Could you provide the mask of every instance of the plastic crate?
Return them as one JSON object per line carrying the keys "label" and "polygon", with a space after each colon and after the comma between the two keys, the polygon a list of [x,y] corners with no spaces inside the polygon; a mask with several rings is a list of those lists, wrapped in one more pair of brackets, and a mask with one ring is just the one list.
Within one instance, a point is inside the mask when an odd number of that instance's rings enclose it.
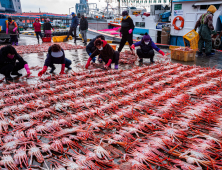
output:
{"label": "plastic crate", "polygon": [[116,51],[116,45],[110,45],[115,51]]}
{"label": "plastic crate", "polygon": [[185,46],[191,46],[189,47],[196,50],[197,49],[198,49],[199,34],[194,30],[193,30],[189,32],[183,36]]}
{"label": "plastic crate", "polygon": [[[171,59],[175,60],[184,61],[194,61],[195,59],[196,51],[198,50],[186,51],[182,50],[178,50],[178,47],[176,46],[172,46],[170,47],[171,53]],[[180,47],[183,49],[185,49],[185,47]]]}
{"label": "plastic crate", "polygon": [[[53,38],[53,42],[63,42],[64,40],[67,36],[54,36]],[[72,36],[68,36],[70,37],[67,39],[72,40]]]}
{"label": "plastic crate", "polygon": [[43,37],[42,40],[44,42],[51,42],[51,37]]}

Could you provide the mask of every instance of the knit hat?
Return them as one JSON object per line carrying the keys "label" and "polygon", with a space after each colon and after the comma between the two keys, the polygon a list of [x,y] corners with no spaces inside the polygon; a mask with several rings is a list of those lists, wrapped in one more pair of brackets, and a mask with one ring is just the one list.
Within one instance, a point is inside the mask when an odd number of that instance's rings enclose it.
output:
{"label": "knit hat", "polygon": [[216,7],[214,5],[210,5],[210,6],[207,11],[211,12],[213,14],[217,11]]}
{"label": "knit hat", "polygon": [[123,11],[122,14],[122,16],[127,16],[128,14],[128,12],[127,11]]}
{"label": "knit hat", "polygon": [[47,17],[46,21],[50,21],[49,17],[48,19]]}
{"label": "knit hat", "polygon": [[149,42],[151,38],[150,37],[146,32],[145,34],[142,39],[143,39],[144,42]]}

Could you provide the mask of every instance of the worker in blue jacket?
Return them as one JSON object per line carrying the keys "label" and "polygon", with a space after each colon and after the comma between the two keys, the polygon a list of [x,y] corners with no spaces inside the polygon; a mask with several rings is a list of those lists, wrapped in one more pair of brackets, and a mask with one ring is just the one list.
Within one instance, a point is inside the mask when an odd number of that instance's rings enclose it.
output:
{"label": "worker in blue jacket", "polygon": [[139,46],[142,48],[138,49],[137,50],[137,55],[138,55],[140,59],[139,62],[143,62],[143,58],[150,58],[150,62],[153,63],[155,63],[153,59],[155,54],[154,55],[154,50],[152,49],[154,49],[161,54],[166,57],[164,52],[158,48],[152,40],[150,36],[146,33],[145,34],[140,42],[138,42],[132,45],[131,48],[135,50],[136,45],[137,46]]}
{"label": "worker in blue jacket", "polygon": [[74,43],[76,43],[76,29],[79,24],[79,20],[75,13],[73,12],[71,13],[72,17],[72,22],[70,28],[70,29],[66,38],[64,41],[68,41],[69,36],[71,35],[74,30]]}
{"label": "worker in blue jacket", "polygon": [[[90,57],[92,53],[97,49],[94,44],[94,42],[98,39],[105,40],[105,37],[102,35],[98,35],[98,36],[91,40],[90,42],[86,47],[86,52],[87,52]],[[95,64],[96,58],[96,57],[95,56],[92,60]],[[102,60],[101,57],[100,55],[99,61],[101,64]]]}

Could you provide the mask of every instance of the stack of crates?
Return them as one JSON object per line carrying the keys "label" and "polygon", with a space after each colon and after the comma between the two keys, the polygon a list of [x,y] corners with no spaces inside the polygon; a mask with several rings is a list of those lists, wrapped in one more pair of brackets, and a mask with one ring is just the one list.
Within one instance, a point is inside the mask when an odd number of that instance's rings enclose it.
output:
{"label": "stack of crates", "polygon": [[[195,59],[196,51],[198,50],[193,50],[195,49],[188,51],[184,51],[185,47],[171,46],[170,45],[171,55],[171,59],[175,60],[184,61],[194,61]],[[177,48],[181,48],[181,50],[179,49]]]}
{"label": "stack of crates", "polygon": [[189,46],[191,48],[195,50],[198,49],[199,34],[194,30],[193,30],[189,32],[183,36],[185,46]]}

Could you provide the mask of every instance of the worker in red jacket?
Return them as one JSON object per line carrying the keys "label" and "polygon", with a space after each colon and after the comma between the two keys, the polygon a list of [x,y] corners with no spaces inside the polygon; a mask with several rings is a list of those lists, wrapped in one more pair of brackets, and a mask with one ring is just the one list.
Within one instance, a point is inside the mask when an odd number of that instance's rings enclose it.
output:
{"label": "worker in red jacket", "polygon": [[33,24],[34,29],[36,34],[36,38],[37,38],[39,44],[39,36],[40,36],[42,40],[43,35],[42,37],[41,28],[41,23],[40,23],[38,18],[36,18],[34,23]]}

